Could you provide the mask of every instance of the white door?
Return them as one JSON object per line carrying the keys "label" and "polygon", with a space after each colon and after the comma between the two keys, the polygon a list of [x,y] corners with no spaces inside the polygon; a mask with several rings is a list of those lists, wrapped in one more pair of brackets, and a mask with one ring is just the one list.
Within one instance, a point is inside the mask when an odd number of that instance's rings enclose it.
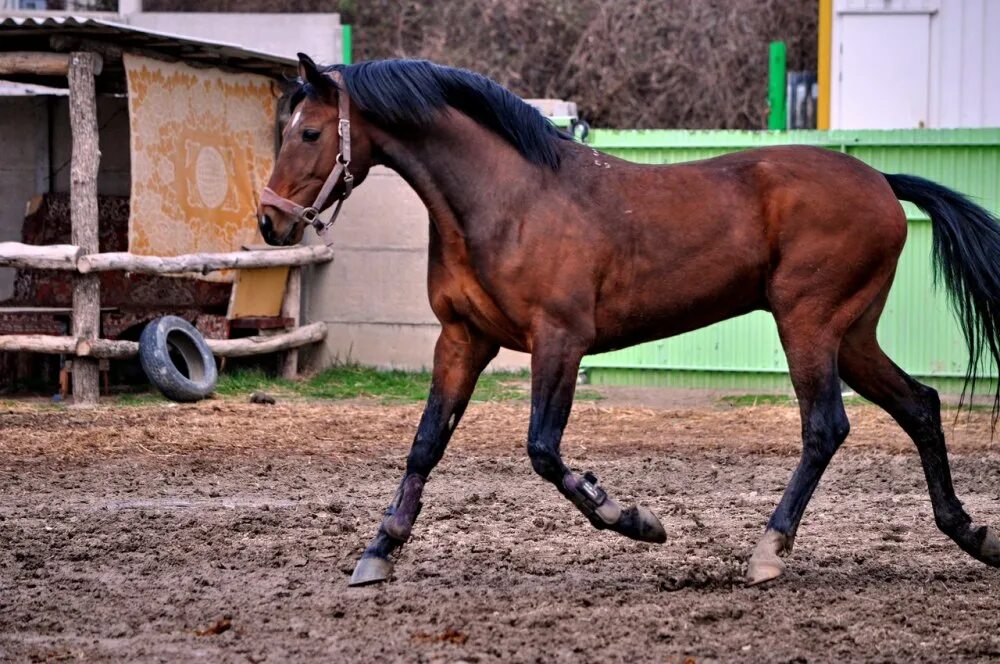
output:
{"label": "white door", "polygon": [[839,114],[838,129],[860,129],[918,128],[928,126],[929,98],[930,34],[930,14],[857,13],[840,15],[839,37],[840,61],[838,86]]}

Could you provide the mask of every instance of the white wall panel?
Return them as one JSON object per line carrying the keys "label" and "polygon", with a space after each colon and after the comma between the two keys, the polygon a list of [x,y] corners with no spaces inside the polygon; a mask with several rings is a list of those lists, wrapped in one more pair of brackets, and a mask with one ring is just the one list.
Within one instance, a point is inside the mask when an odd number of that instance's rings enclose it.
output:
{"label": "white wall panel", "polygon": [[[832,36],[831,128],[890,128],[914,126],[912,108],[926,108],[926,126],[933,128],[982,127],[1000,127],[1000,28],[1000,0],[834,0]],[[923,56],[913,34],[901,26],[926,20],[929,26],[927,57]],[[908,61],[907,70],[901,70],[903,61]],[[924,41],[922,28],[918,40]]]}

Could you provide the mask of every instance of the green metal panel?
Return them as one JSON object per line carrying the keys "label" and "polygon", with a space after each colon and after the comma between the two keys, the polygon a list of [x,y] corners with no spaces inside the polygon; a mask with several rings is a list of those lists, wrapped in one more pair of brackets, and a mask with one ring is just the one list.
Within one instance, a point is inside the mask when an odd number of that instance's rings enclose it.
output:
{"label": "green metal panel", "polygon": [[[821,131],[762,132],[655,130],[593,130],[588,144],[610,153],[639,163],[666,164],[707,158],[733,151],[770,145],[801,144],[825,147],[850,154],[884,172],[917,174],[964,192],[995,213],[1000,212],[1000,129],[962,129],[958,130]],[[788,389],[787,367],[772,317],[767,313],[757,312],[677,337],[586,358],[583,365],[594,382],[744,389]],[[891,357],[910,373],[946,391],[960,391],[966,365],[966,349],[944,293],[933,289],[931,262],[931,226],[925,215],[910,204],[904,204],[909,222],[909,235],[879,329],[881,343]],[[997,368],[990,365],[985,372],[996,379]]]}
{"label": "green metal panel", "polygon": [[346,24],[342,26],[342,64],[348,65],[353,64],[353,34],[352,25]]}
{"label": "green metal panel", "polygon": [[768,129],[775,130],[786,130],[787,116],[786,81],[787,76],[786,69],[786,47],[784,42],[775,41],[770,43],[769,50],[769,60]]}

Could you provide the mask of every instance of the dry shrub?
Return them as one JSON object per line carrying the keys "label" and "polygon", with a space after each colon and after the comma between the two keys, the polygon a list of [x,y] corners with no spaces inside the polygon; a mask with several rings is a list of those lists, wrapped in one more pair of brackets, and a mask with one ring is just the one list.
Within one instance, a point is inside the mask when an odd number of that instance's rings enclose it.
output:
{"label": "dry shrub", "polygon": [[147,9],[247,11],[342,11],[354,25],[355,59],[415,57],[480,71],[526,97],[554,97],[576,100],[584,117],[594,125],[629,128],[671,127],[694,128],[761,128],[766,126],[768,41],[786,41],[790,69],[816,69],[817,0],[639,0],[615,2],[607,0],[359,0],[352,2],[309,0],[147,0]]}

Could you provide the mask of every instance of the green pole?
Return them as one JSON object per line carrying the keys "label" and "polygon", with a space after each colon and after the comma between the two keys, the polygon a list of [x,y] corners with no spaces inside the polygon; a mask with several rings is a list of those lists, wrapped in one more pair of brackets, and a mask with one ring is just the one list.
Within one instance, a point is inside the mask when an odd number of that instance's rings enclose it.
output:
{"label": "green pole", "polygon": [[768,130],[783,130],[787,128],[786,69],[786,46],[784,42],[776,41],[770,43],[769,54],[769,82],[768,101],[769,105]]}
{"label": "green pole", "polygon": [[342,26],[342,58],[343,64],[348,65],[352,64],[352,26],[346,24]]}

